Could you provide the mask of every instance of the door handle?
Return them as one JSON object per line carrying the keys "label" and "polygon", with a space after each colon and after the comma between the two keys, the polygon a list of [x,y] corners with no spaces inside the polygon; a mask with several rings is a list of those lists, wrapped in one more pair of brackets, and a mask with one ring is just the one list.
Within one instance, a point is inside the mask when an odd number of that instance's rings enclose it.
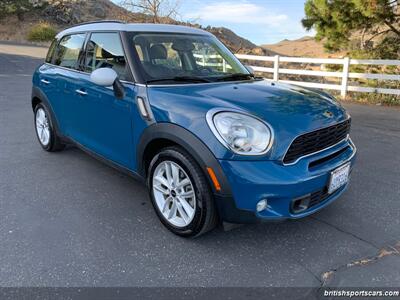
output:
{"label": "door handle", "polygon": [[49,81],[45,79],[41,79],[41,82],[47,85],[50,84],[50,81]]}
{"label": "door handle", "polygon": [[84,96],[88,95],[88,93],[82,90],[78,89],[74,91],[80,95]]}

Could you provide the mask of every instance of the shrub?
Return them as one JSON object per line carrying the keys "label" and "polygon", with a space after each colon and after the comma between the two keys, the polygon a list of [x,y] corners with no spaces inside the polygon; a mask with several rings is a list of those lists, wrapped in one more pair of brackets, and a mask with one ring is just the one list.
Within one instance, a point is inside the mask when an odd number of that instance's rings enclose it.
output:
{"label": "shrub", "polygon": [[45,22],[41,22],[33,26],[29,32],[27,37],[29,41],[41,42],[45,42],[50,41],[54,38],[57,32],[56,31],[50,24]]}

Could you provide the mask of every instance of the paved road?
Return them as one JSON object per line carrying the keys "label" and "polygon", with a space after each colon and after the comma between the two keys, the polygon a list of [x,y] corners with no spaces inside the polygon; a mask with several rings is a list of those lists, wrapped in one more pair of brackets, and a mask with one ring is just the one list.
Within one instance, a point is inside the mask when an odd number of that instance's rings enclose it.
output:
{"label": "paved road", "polygon": [[[42,61],[31,57],[0,54],[0,286],[251,286],[255,287],[284,286],[308,287],[324,285],[349,286],[353,285],[398,286],[400,281],[400,243],[400,171],[400,109],[346,104],[353,117],[352,136],[359,150],[358,163],[353,173],[351,186],[342,198],[327,208],[311,217],[298,221],[244,226],[228,232],[218,229],[199,239],[187,240],[174,236],[161,226],[150,204],[145,188],[133,180],[106,166],[77,149],[71,148],[59,153],[47,153],[41,150],[34,134],[30,97],[32,70]],[[368,260],[357,264],[358,259]]]}

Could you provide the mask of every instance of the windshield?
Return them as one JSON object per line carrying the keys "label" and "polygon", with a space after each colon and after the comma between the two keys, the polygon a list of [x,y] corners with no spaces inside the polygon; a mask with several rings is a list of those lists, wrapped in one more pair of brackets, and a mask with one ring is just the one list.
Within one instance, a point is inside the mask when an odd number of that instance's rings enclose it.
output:
{"label": "windshield", "polygon": [[253,76],[225,46],[215,38],[211,36],[167,33],[142,33],[134,36],[133,40],[135,49],[141,65],[144,74],[144,78],[147,83],[156,82],[159,84],[178,83],[214,82],[218,81],[229,80],[229,81],[251,79]]}

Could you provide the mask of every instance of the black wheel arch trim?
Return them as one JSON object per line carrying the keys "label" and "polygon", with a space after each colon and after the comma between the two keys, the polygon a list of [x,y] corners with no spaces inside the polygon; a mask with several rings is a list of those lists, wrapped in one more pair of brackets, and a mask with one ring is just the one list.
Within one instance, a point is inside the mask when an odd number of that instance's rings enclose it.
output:
{"label": "black wheel arch trim", "polygon": [[[138,171],[141,176],[146,177],[146,165],[144,160],[146,147],[153,141],[160,139],[166,139],[180,146],[193,156],[193,157],[202,169],[214,193],[222,195],[231,196],[232,194],[228,181],[218,161],[206,145],[201,140],[188,130],[178,125],[170,123],[155,123],[146,128],[143,132],[139,140],[137,148],[137,161]],[[207,172],[207,167],[211,167],[213,170],[221,186],[221,190],[217,192]]]}
{"label": "black wheel arch trim", "polygon": [[58,121],[50,103],[47,97],[41,89],[35,86],[32,87],[32,92],[31,99],[32,109],[34,110],[33,102],[34,102],[35,97],[45,104],[48,109],[50,114],[51,114],[52,124],[55,128],[55,129],[59,135],[60,134],[59,125]]}

